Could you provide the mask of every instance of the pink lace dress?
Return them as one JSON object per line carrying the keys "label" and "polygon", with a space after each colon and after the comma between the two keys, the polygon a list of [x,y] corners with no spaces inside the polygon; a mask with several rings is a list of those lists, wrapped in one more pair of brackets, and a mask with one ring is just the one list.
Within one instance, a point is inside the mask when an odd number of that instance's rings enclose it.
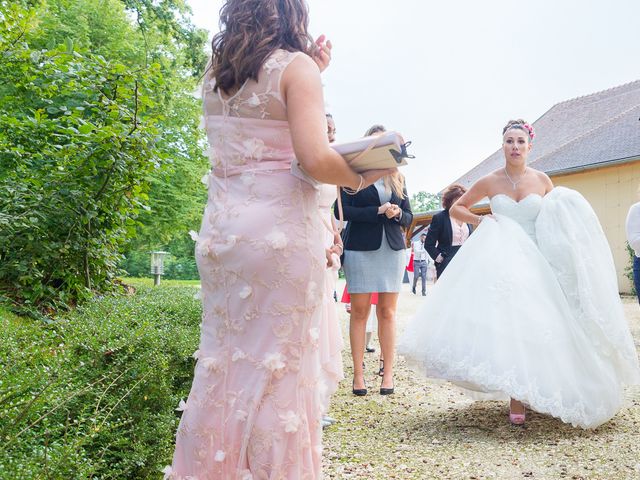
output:
{"label": "pink lace dress", "polygon": [[213,90],[214,80],[206,78],[204,89],[205,124],[210,145],[211,173],[208,180],[209,196],[196,246],[196,256],[202,283],[203,318],[194,381],[188,399],[179,406],[182,416],[176,437],[176,447],[172,466],[164,469],[165,477],[172,480],[243,479],[315,479],[321,477],[321,420],[327,392],[336,388],[328,383],[333,376],[321,372],[321,322],[326,263],[323,240],[326,228],[320,219],[317,188],[289,173],[294,154],[280,83],[283,71],[298,54],[277,50],[264,63],[257,82],[250,80],[230,99]]}
{"label": "pink lace dress", "polygon": [[[330,398],[337,388],[338,384],[344,377],[342,358],[343,339],[334,294],[340,266],[340,258],[334,254],[333,265],[326,269],[323,293],[323,317],[320,330],[320,350],[321,372],[324,382],[327,386],[326,395],[324,401],[324,408],[328,409]],[[336,187],[332,185],[320,185],[319,196],[320,216],[326,228],[324,234],[325,248],[330,248],[334,242],[333,228],[331,221],[333,214],[331,208],[337,197]]]}

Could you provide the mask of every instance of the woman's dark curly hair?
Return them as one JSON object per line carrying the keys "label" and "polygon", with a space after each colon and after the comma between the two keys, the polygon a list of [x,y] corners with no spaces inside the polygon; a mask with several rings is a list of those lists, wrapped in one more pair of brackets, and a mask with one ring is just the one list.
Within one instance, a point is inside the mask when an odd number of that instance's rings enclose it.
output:
{"label": "woman's dark curly hair", "polygon": [[451,184],[444,192],[442,198],[442,202],[443,208],[447,210],[467,191],[465,187],[459,184]]}
{"label": "woman's dark curly hair", "polygon": [[298,51],[310,54],[314,43],[308,32],[308,9],[305,0],[227,0],[220,11],[220,32],[213,37],[211,71],[216,83],[214,90],[222,89],[223,92],[229,94],[241,86],[249,79],[257,80],[260,69],[268,57],[278,48],[293,52]]}

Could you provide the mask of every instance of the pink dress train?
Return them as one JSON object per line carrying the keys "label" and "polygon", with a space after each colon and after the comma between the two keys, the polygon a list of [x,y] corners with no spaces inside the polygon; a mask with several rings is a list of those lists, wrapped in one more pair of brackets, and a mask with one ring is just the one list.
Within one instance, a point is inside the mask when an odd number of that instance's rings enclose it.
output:
{"label": "pink dress train", "polygon": [[195,248],[202,285],[203,317],[193,385],[187,400],[178,407],[183,411],[176,437],[176,447],[172,465],[164,470],[165,478],[173,480],[213,480],[316,479],[321,477],[321,418],[326,401],[326,392],[335,389],[335,378],[322,373],[320,358],[326,264],[323,241],[326,228],[320,219],[317,188],[289,173],[294,154],[279,82],[284,70],[300,54],[277,50],[264,63],[257,82],[249,80],[230,99],[213,90],[214,80],[206,77],[204,88],[205,125],[210,145],[212,172],[208,177],[209,197]]}

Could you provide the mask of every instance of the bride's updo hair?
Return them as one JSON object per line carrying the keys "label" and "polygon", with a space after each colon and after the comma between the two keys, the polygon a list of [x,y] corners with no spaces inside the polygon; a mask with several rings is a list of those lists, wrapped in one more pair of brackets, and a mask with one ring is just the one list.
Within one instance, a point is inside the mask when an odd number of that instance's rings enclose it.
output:
{"label": "bride's updo hair", "polygon": [[213,37],[212,46],[211,75],[215,80],[214,91],[219,89],[228,94],[240,87],[249,79],[257,81],[259,72],[266,59],[277,49],[283,49],[292,52],[300,51],[309,54],[313,48],[314,42],[308,31],[309,20],[306,0],[227,0],[220,11],[220,32]]}
{"label": "bride's updo hair", "polygon": [[528,135],[530,143],[535,136],[535,133],[532,125],[522,119],[515,120],[509,120],[503,129],[503,137],[507,131],[514,129],[518,129],[524,131]]}

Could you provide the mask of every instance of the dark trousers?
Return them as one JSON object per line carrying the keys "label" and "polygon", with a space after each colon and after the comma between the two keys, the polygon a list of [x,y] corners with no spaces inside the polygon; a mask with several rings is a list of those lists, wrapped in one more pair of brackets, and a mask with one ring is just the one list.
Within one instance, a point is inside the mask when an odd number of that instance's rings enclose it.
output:
{"label": "dark trousers", "polygon": [[637,297],[640,303],[640,258],[634,255],[633,268],[633,272],[634,284],[636,292]]}
{"label": "dark trousers", "polygon": [[418,278],[420,277],[422,281],[422,293],[426,294],[427,265],[426,260],[414,260],[413,267],[414,265],[414,273],[413,286],[412,290],[415,291],[417,284]]}

